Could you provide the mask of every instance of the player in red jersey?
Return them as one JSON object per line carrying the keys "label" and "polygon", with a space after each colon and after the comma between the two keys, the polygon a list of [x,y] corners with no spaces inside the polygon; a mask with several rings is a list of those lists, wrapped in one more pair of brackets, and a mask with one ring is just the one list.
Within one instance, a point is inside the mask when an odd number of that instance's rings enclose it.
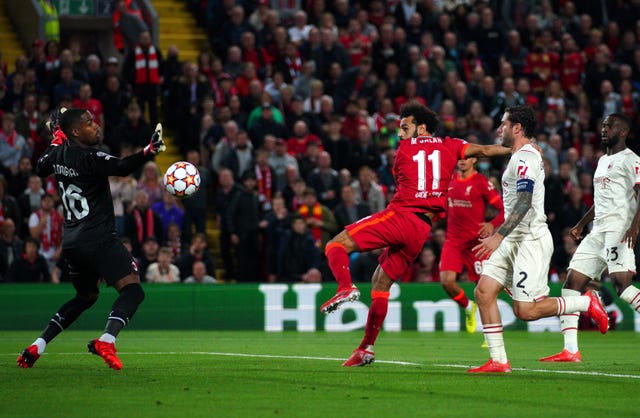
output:
{"label": "player in red jersey", "polygon": [[499,145],[482,146],[468,143],[462,139],[434,137],[430,133],[436,131],[439,122],[436,114],[421,104],[411,102],[401,106],[400,141],[393,169],[397,185],[396,193],[386,209],[349,225],[326,245],[325,252],[331,269],[338,283],[337,294],[320,307],[323,313],[333,312],[344,302],[358,300],[360,293],[352,283],[349,268],[349,254],[355,251],[366,251],[385,248],[379,258],[379,264],[372,278],[372,301],[365,330],[365,335],[360,345],[343,366],[360,366],[371,363],[374,359],[373,346],[386,315],[390,288],[393,282],[404,275],[418,255],[430,234],[431,222],[445,217],[446,205],[446,193],[458,160],[476,156],[488,156],[507,155],[510,150]]}
{"label": "player in red jersey", "polygon": [[[484,238],[492,234],[494,229],[504,222],[504,209],[501,197],[491,182],[484,176],[476,171],[474,166],[477,160],[473,158],[458,160],[458,172],[454,175],[448,190],[447,228],[446,239],[442,250],[440,264],[440,279],[443,287],[450,297],[465,310],[466,328],[469,333],[475,332],[476,326],[476,303],[468,299],[464,291],[456,282],[457,275],[461,273],[464,267],[470,280],[477,284],[483,260],[477,258],[472,249],[479,244],[478,238]],[[498,214],[489,222],[485,222],[485,215],[487,203],[498,210]]]}

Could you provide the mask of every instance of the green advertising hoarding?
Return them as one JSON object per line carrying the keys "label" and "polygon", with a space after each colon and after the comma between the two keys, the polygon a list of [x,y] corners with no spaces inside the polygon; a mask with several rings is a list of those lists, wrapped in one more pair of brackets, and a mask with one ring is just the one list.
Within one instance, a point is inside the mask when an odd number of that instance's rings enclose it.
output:
{"label": "green advertising hoarding", "polygon": [[[363,329],[370,300],[370,285],[359,285],[362,294],[361,301],[345,305],[338,312],[324,316],[319,311],[320,305],[334,294],[335,285],[321,284],[236,284],[232,285],[144,284],[146,298],[129,327],[133,329],[200,329],[223,330],[259,330],[272,331],[295,330],[304,332],[323,331],[336,332]],[[429,332],[439,330],[456,332],[464,329],[464,312],[447,297],[439,284],[432,283],[426,284],[411,283],[392,287],[387,318],[383,329],[387,331],[415,330]],[[32,285],[0,284],[0,330],[40,330],[57,308],[75,293],[69,284],[53,285],[48,284]],[[518,329],[532,332],[559,331],[560,325],[557,316],[527,323],[515,318],[508,295],[501,293],[499,305],[505,329]],[[114,289],[103,287],[100,300],[73,325],[73,329],[100,329],[115,297]],[[634,312],[625,301],[617,299],[607,309],[617,311],[616,329],[640,332],[640,315]],[[551,295],[560,295],[560,285],[551,284]],[[462,284],[468,294],[472,294],[473,284]]]}

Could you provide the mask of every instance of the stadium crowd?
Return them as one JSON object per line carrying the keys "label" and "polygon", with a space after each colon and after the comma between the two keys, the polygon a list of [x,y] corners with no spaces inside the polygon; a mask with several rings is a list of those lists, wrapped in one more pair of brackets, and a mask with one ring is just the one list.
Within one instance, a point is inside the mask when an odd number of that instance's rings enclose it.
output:
{"label": "stadium crowd", "polygon": [[[59,259],[62,221],[59,191],[52,178],[41,180],[31,170],[50,140],[44,125],[51,111],[61,106],[88,108],[103,128],[105,150],[122,157],[147,144],[157,120],[170,130],[185,159],[199,166],[204,185],[194,197],[180,201],[163,191],[161,173],[152,161],[137,175],[111,180],[118,232],[139,261],[143,282],[285,281],[332,281],[322,247],[347,224],[383,209],[394,192],[393,167],[397,137],[399,106],[415,99],[439,113],[441,126],[437,133],[481,144],[491,144],[505,108],[522,103],[535,108],[539,118],[538,145],[543,149],[546,177],[545,209],[555,246],[549,280],[563,280],[569,260],[577,245],[567,232],[593,204],[593,172],[603,151],[599,137],[602,116],[623,111],[640,129],[640,1],[598,0],[573,2],[562,0],[472,1],[418,0],[387,1],[263,0],[185,0],[208,35],[211,51],[203,51],[196,62],[182,62],[176,45],[161,52],[131,2],[119,1],[114,21],[118,26],[116,45],[125,58],[103,57],[100,51],[83,51],[78,38],[69,37],[66,43],[35,40],[29,57],[18,57],[12,73],[0,62],[0,282],[64,281]],[[436,225],[412,272],[403,281],[439,281],[438,262],[447,224]],[[206,216],[217,216],[224,277],[215,277],[214,259],[207,245]],[[368,281],[377,263],[375,253],[352,256],[353,281]],[[480,159],[476,167],[499,188],[503,159]],[[635,137],[628,144],[637,151]]]}

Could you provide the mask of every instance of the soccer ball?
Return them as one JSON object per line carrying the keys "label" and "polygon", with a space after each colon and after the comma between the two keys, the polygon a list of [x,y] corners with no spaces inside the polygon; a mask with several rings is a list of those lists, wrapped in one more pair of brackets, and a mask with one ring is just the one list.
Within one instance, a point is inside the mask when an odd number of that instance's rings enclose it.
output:
{"label": "soccer ball", "polygon": [[198,191],[200,186],[201,180],[198,169],[191,163],[183,161],[179,161],[171,165],[167,170],[164,176],[163,181],[165,189],[171,194],[178,197],[189,197]]}

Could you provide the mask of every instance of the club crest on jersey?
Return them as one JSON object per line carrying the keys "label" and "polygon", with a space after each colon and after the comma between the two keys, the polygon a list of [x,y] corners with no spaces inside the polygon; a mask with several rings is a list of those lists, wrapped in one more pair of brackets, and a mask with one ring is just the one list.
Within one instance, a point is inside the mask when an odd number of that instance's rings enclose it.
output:
{"label": "club crest on jersey", "polygon": [[517,167],[517,174],[519,178],[525,178],[528,170],[528,166],[524,165],[521,165]]}
{"label": "club crest on jersey", "polygon": [[465,195],[467,196],[469,195],[471,190],[473,186],[470,185],[466,187]]}

